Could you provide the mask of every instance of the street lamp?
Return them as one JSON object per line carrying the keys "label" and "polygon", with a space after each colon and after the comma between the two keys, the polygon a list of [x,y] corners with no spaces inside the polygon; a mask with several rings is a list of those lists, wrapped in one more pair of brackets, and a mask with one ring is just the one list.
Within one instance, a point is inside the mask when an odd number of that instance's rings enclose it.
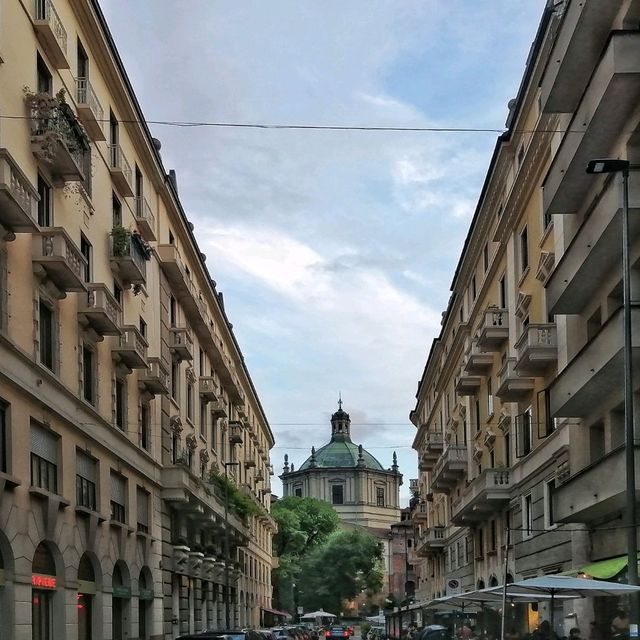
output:
{"label": "street lamp", "polygon": [[[624,346],[624,413],[625,435],[626,491],[628,578],[629,584],[638,585],[638,576],[636,514],[635,461],[635,442],[633,404],[632,334],[631,317],[630,225],[629,220],[629,173],[632,166],[629,161],[611,158],[589,160],[586,170],[587,174],[614,174],[619,172],[622,176],[623,196],[622,219],[622,259],[623,281],[623,324]],[[637,594],[632,594],[631,600],[630,623],[631,638],[637,635],[639,611]]]}
{"label": "street lamp", "polygon": [[238,466],[240,462],[224,462],[225,481],[224,502],[224,520],[225,524],[224,539],[225,571],[225,583],[227,591],[225,601],[225,619],[227,627],[230,629],[230,565],[230,548],[229,533],[228,512],[229,496],[228,485],[229,481],[228,472],[228,467],[234,466]]}

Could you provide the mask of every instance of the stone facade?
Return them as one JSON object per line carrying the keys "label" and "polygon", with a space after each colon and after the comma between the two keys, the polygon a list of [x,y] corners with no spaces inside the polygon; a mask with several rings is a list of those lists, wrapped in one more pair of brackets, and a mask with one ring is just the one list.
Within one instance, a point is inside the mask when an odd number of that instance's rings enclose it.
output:
{"label": "stone facade", "polygon": [[0,132],[0,639],[169,639],[205,627],[259,625],[262,609],[271,607],[271,539],[276,525],[269,514],[272,434],[215,286],[178,197],[175,175],[163,169],[158,143],[149,133],[99,7],[94,0],[41,0],[2,3],[0,26],[0,113],[25,116],[2,120]]}

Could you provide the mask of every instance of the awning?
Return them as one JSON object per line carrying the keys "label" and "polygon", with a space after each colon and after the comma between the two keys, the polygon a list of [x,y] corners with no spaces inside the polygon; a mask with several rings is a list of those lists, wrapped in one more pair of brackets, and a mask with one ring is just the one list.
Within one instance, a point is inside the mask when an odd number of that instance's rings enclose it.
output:
{"label": "awning", "polygon": [[609,579],[617,575],[627,567],[628,561],[627,555],[625,555],[593,563],[580,568],[579,572],[598,579]]}
{"label": "awning", "polygon": [[282,617],[290,617],[291,614],[287,612],[263,607],[261,609],[263,612]]}

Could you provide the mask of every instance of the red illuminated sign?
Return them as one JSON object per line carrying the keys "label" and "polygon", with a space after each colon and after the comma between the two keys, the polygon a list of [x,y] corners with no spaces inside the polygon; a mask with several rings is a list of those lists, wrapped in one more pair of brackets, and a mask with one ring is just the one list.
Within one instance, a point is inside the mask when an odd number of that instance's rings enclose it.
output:
{"label": "red illuminated sign", "polygon": [[56,589],[56,578],[51,576],[38,575],[34,574],[32,577],[32,586],[34,587],[46,589]]}

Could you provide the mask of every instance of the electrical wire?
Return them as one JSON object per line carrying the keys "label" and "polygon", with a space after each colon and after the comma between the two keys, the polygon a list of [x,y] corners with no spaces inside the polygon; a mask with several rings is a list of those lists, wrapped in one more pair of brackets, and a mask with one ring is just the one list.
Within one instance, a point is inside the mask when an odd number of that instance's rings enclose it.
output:
{"label": "electrical wire", "polygon": [[[500,134],[504,133],[505,129],[494,128],[464,127],[421,127],[399,126],[351,125],[288,124],[197,121],[139,120],[135,118],[130,120],[119,120],[123,124],[152,125],[187,128],[228,128],[286,130],[350,131],[371,132],[389,132],[466,133],[491,133]],[[584,130],[562,129],[515,129],[510,132],[516,134],[554,133],[573,134],[585,134]],[[1,114],[0,119],[15,120],[32,120],[31,116]],[[108,119],[96,120],[101,123],[109,123]]]}

